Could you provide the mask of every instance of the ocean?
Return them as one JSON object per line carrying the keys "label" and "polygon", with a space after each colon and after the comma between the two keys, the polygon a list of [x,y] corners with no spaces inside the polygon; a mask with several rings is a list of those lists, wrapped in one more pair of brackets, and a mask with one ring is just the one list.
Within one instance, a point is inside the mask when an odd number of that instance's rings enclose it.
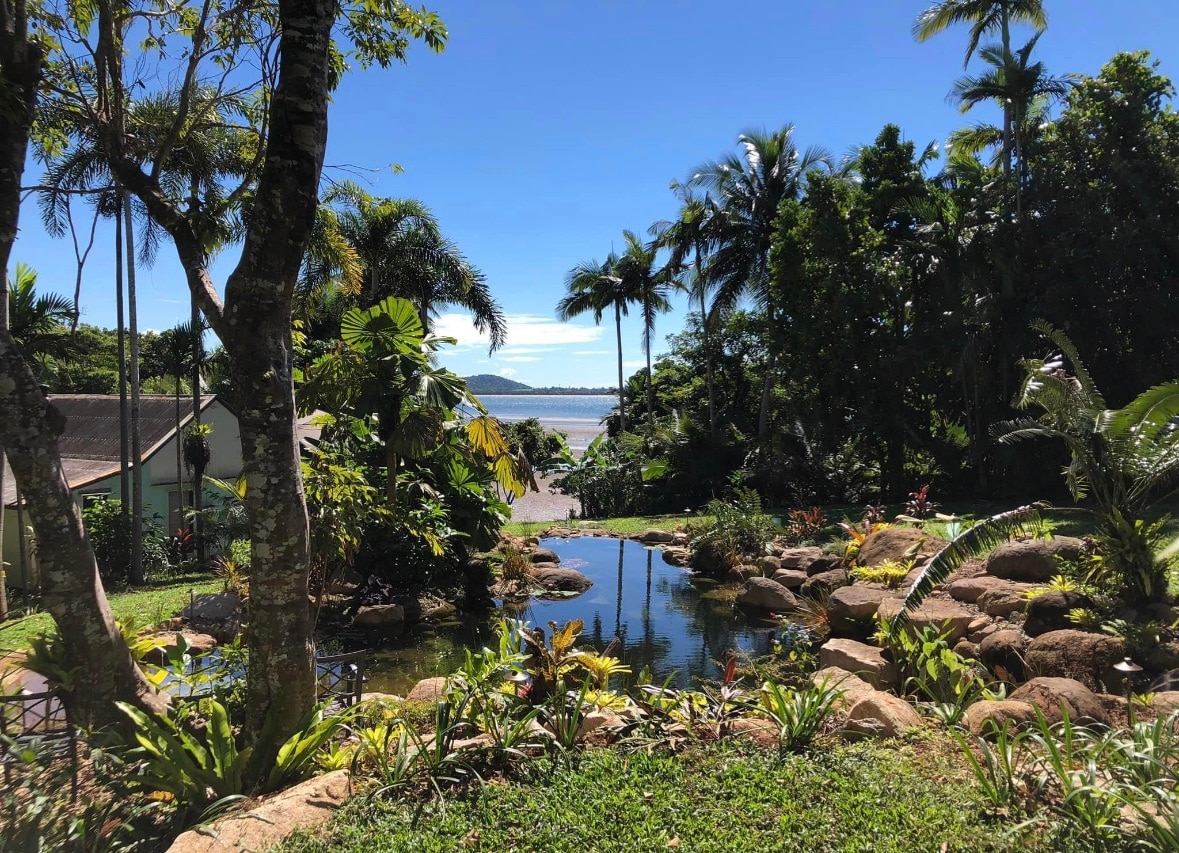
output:
{"label": "ocean", "polygon": [[617,398],[611,395],[480,395],[480,399],[491,415],[507,422],[535,417],[547,428],[567,433],[570,449],[582,452],[594,437],[604,431],[601,422],[616,403]]}

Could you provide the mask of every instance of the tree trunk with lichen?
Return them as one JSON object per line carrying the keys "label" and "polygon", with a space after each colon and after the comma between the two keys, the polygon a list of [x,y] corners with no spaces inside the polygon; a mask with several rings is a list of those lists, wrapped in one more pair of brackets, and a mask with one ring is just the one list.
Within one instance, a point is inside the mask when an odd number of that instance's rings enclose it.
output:
{"label": "tree trunk with lichen", "polygon": [[[68,698],[79,721],[91,726],[121,725],[126,722],[113,703],[123,700],[143,710],[159,714],[168,701],[147,682],[133,660],[110,611],[92,549],[82,527],[81,515],[63,473],[57,442],[66,420],[46,398],[7,328],[0,328],[0,444],[6,452],[11,473],[25,500],[38,543],[37,555],[42,583],[42,601],[57,623],[68,658],[82,674]],[[6,272],[16,236],[19,218],[20,188],[43,57],[40,47],[29,36],[25,5],[19,0],[0,0],[0,84],[21,108],[8,110],[0,124],[0,273],[7,294]]]}

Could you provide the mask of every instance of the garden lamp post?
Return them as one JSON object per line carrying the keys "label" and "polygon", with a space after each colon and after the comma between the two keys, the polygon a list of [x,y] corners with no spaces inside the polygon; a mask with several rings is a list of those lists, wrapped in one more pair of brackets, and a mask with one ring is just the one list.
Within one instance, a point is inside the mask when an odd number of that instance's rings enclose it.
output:
{"label": "garden lamp post", "polygon": [[1132,678],[1143,671],[1143,667],[1137,664],[1128,656],[1112,668],[1121,674],[1127,701],[1128,722],[1132,729],[1135,724],[1135,717],[1134,702],[1132,690]]}

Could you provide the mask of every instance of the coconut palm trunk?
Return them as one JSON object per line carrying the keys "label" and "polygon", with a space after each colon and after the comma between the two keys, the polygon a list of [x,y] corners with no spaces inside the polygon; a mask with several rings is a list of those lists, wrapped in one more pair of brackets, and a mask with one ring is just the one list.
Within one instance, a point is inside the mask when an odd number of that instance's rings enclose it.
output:
{"label": "coconut palm trunk", "polygon": [[614,304],[616,329],[617,349],[619,415],[620,432],[626,432],[626,423],[624,393],[625,384],[624,379],[621,321],[621,305],[618,301]]}
{"label": "coconut palm trunk", "polygon": [[[193,331],[191,375],[193,416],[192,423],[198,426],[201,422],[202,397],[201,386],[201,369],[204,362],[203,332],[204,328],[200,311],[195,299],[192,297],[190,322]],[[203,530],[203,476],[198,476],[195,480],[192,491],[193,522],[198,564],[204,567],[207,557],[207,553]]]}
{"label": "coconut palm trunk", "polygon": [[142,467],[140,379],[139,339],[138,332],[134,229],[130,193],[123,192],[123,211],[126,246],[126,262],[130,351],[129,383],[130,387],[130,446],[132,466],[131,485],[131,517],[132,547],[130,571],[131,584],[142,584],[145,580],[143,562],[143,484]]}
{"label": "coconut palm trunk", "polygon": [[122,516],[125,520],[129,518],[130,510],[130,418],[125,310],[121,201],[115,216],[116,310],[118,362],[118,375],[120,406],[119,428],[120,432],[120,508]]}

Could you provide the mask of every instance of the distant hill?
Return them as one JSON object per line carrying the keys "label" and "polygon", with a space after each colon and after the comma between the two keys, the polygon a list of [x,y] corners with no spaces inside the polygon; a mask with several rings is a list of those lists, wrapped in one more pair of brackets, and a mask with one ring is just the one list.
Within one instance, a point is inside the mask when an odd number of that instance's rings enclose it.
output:
{"label": "distant hill", "polygon": [[469,390],[476,395],[485,394],[526,393],[532,391],[530,386],[499,375],[481,374],[464,377]]}
{"label": "distant hill", "polygon": [[548,387],[537,388],[497,375],[479,374],[464,378],[469,390],[476,395],[604,395],[615,393],[613,388]]}

